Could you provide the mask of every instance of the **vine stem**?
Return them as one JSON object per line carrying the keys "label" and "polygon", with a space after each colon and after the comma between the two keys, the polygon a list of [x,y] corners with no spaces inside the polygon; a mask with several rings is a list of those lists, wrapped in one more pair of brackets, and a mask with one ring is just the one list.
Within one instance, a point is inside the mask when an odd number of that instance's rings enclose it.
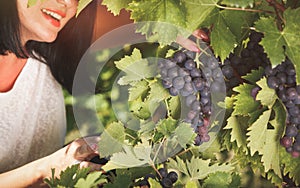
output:
{"label": "vine stem", "polygon": [[272,11],[264,10],[254,9],[240,8],[232,7],[228,7],[217,4],[216,3],[216,7],[221,8],[219,9],[230,10],[242,11],[251,12],[266,13],[274,14],[274,12]]}

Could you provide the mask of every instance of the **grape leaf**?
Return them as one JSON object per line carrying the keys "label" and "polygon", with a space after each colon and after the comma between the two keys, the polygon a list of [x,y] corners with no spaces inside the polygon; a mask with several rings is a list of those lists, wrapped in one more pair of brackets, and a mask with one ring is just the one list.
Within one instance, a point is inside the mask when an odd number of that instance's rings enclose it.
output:
{"label": "grape leaf", "polygon": [[179,29],[178,26],[185,27],[186,20],[185,17],[185,11],[183,6],[178,6],[180,1],[168,0],[151,0],[153,1],[145,0],[136,1],[129,4],[128,10],[131,11],[131,17],[136,23],[137,27],[137,31],[145,34],[148,39],[153,38],[153,35],[158,38],[158,42],[164,45],[169,44],[174,41],[182,29]]}
{"label": "grape leaf", "polygon": [[269,180],[270,180],[271,183],[278,187],[281,187],[283,182],[281,175],[280,173],[280,176],[276,174],[275,174],[273,170],[269,170],[271,171],[268,171],[268,173],[262,174],[262,176]]}
{"label": "grape leaf", "polygon": [[150,89],[148,97],[148,100],[152,103],[158,103],[170,97],[169,91],[164,88],[163,87],[161,83],[155,82],[151,84],[150,85]]}
{"label": "grape leaf", "polygon": [[210,17],[209,24],[213,24],[213,29],[210,36],[211,41],[211,45],[214,50],[214,55],[219,56],[222,62],[225,60],[237,45],[237,41],[236,37],[231,30],[227,22],[227,19],[234,19],[227,16],[225,9],[224,11],[214,11],[214,14]]}
{"label": "grape leaf", "polygon": [[144,81],[146,80],[143,80],[139,81],[135,83],[133,83],[132,87],[131,87],[127,90],[129,90],[128,94],[129,93],[128,101],[132,101],[137,99],[137,98],[141,96],[149,89],[148,86],[148,82]]}
{"label": "grape leaf", "polygon": [[91,2],[93,1],[91,0],[79,0],[77,8],[76,17],[77,17],[84,8]]}
{"label": "grape leaf", "polygon": [[119,15],[119,14],[121,10],[121,9],[125,8],[125,9],[129,6],[127,5],[133,1],[131,0],[103,0],[101,4],[107,6],[107,9],[112,12],[115,16]]}
{"label": "grape leaf", "polygon": [[135,48],[130,56],[126,56],[120,60],[119,61],[115,61],[116,67],[125,73],[125,75],[118,80],[119,85],[124,85],[133,84],[136,82],[146,78],[153,77],[155,73],[155,69],[154,65],[149,65],[148,61],[145,59],[143,59],[140,50],[139,50]]}
{"label": "grape leaf", "polygon": [[[278,99],[272,108],[272,109],[265,111],[253,125],[249,129],[249,143],[250,151],[252,151],[252,155],[256,151],[263,156],[261,156],[261,160],[263,163],[264,168],[264,172],[268,172],[273,170],[275,174],[281,178],[281,171],[279,161],[279,155],[280,139],[283,133],[283,128],[285,124],[286,119],[286,115],[284,107]],[[272,110],[274,111],[275,118],[269,121]],[[269,122],[272,128],[268,128],[267,123]]]}
{"label": "grape leaf", "polygon": [[166,102],[168,102],[168,106],[169,114],[174,118],[178,118],[176,117],[180,116],[180,108],[181,110],[180,105],[181,105],[179,96],[173,96]]}
{"label": "grape leaf", "polygon": [[156,128],[158,132],[159,132],[166,136],[171,136],[171,135],[175,130],[177,122],[177,121],[171,118],[167,118],[169,119],[164,119],[158,122],[157,124],[157,128]]}
{"label": "grape leaf", "polygon": [[211,13],[213,11],[217,9],[217,1],[215,0],[182,0],[183,5],[186,7],[186,15],[187,13],[186,20],[186,28],[190,31],[194,31],[194,30],[199,28],[199,24],[200,26],[205,20]]}
{"label": "grape leaf", "polygon": [[282,147],[280,147],[280,161],[283,166],[283,173],[284,175],[288,175],[296,184],[298,186],[300,186],[300,158],[293,158],[290,153],[287,153],[285,149]]}
{"label": "grape leaf", "polygon": [[130,102],[130,108],[129,108],[132,113],[137,117],[140,119],[148,119],[151,115],[151,113],[149,108],[150,104],[149,106],[149,100],[143,101],[142,100],[140,96],[139,98],[135,100]]}
{"label": "grape leaf", "polygon": [[224,4],[228,6],[236,7],[240,7],[244,8],[249,6],[252,7],[253,7],[254,0],[222,0],[222,4]]}
{"label": "grape leaf", "polygon": [[101,134],[99,144],[102,147],[99,147],[99,152],[103,157],[107,157],[113,154],[121,151],[125,140],[125,132],[124,125],[120,122],[113,122],[106,127],[104,132]]}
{"label": "grape leaf", "polygon": [[235,115],[243,115],[247,116],[250,113],[258,109],[258,108],[260,104],[256,101],[253,98],[250,94],[251,94],[251,91],[255,86],[248,84],[244,83],[244,84],[238,86],[232,89],[237,92],[239,93],[233,98],[235,99],[234,106],[234,110],[232,114]]}
{"label": "grape leaf", "polygon": [[147,145],[138,145],[134,147],[125,145],[123,146],[123,150],[122,152],[114,153],[111,157],[107,164],[103,165],[103,170],[107,171],[113,169],[127,168],[143,166],[149,164],[151,164],[152,161],[150,156],[151,154],[151,146]]}
{"label": "grape leaf", "polygon": [[266,143],[267,135],[267,126],[271,115],[271,111],[273,110],[266,110],[248,129],[249,132],[246,134],[249,136],[247,140],[249,141],[248,146],[250,150],[251,155],[253,156],[255,152],[258,152],[259,154],[263,154],[264,144]]}
{"label": "grape leaf", "polygon": [[288,9],[284,11],[283,17],[285,21],[285,25],[282,31],[278,31],[274,17],[263,17],[255,23],[256,29],[264,34],[264,38],[262,39],[261,44],[264,48],[269,57],[272,64],[276,65],[280,63],[285,60],[285,53],[294,64],[296,68],[297,78],[297,83],[300,83],[300,79],[298,75],[300,75],[300,70],[299,66],[300,58],[300,39],[298,34],[297,34],[300,29],[300,24],[298,20],[298,16],[300,13],[300,8],[297,9]]}
{"label": "grape leaf", "polygon": [[247,148],[245,148],[247,144],[247,139],[246,135],[247,123],[243,122],[243,123],[240,122],[236,116],[233,115],[227,119],[227,125],[223,128],[226,129],[231,129],[231,135],[230,133],[231,138],[230,141],[232,142],[236,141],[238,148],[243,147],[244,152],[245,150],[246,152]]}
{"label": "grape leaf", "polygon": [[149,178],[149,181],[148,179],[151,188],[161,188],[161,184],[157,181],[151,178]]}
{"label": "grape leaf", "polygon": [[186,149],[187,145],[187,144],[191,144],[193,143],[196,136],[196,134],[190,124],[186,123],[179,123],[178,127],[175,130],[175,135],[174,135],[176,139],[182,148]]}
{"label": "grape leaf", "polygon": [[185,174],[185,175],[189,175],[189,172],[186,165],[185,161],[180,158],[177,156],[176,155],[176,160],[172,159],[172,158],[170,159],[168,165],[169,163],[169,168],[172,168],[177,170]]}
{"label": "grape leaf", "polygon": [[113,182],[111,182],[107,184],[104,185],[104,188],[118,188],[125,187],[123,188],[127,187],[126,188],[132,187],[130,185],[132,184],[132,180],[129,174],[123,173],[118,173],[118,172],[117,170],[117,175],[114,177]]}
{"label": "grape leaf", "polygon": [[228,172],[232,171],[233,167],[229,164],[220,164],[222,165],[215,164],[211,165],[209,160],[204,160],[200,158],[196,158],[193,156],[190,161],[185,161],[187,162],[181,161],[183,160],[178,157],[176,157],[176,161],[172,159],[170,159],[170,163],[169,164],[170,168],[172,168],[181,172],[185,174],[192,180],[199,179],[203,179],[209,175],[210,173],[214,173],[219,171]]}
{"label": "grape leaf", "polygon": [[262,105],[268,106],[269,107],[273,106],[273,105],[278,97],[277,96],[275,90],[268,87],[267,82],[267,78],[265,77],[258,81],[257,84],[261,89],[258,93],[256,97],[256,99],[260,101]]}
{"label": "grape leaf", "polygon": [[83,178],[79,179],[76,184],[75,187],[78,188],[91,188],[97,186],[97,185],[102,183],[106,183],[106,179],[102,178],[101,179],[102,172],[100,171],[97,171],[93,172],[89,174],[88,175],[85,179]]}
{"label": "grape leaf", "polygon": [[232,179],[231,174],[224,172],[215,172],[217,173],[213,173],[208,176],[207,179],[204,180],[203,187],[206,188],[232,188],[234,187],[229,187],[232,181]]}
{"label": "grape leaf", "polygon": [[89,168],[79,168],[79,164],[75,165],[73,165],[69,167],[68,167],[63,171],[60,174],[60,179],[58,179],[57,184],[56,186],[73,187],[74,187],[78,180],[82,178],[86,178],[90,170]]}
{"label": "grape leaf", "polygon": [[260,68],[256,70],[253,70],[249,73],[242,77],[244,79],[252,83],[253,84],[260,80],[262,77],[264,73],[264,69],[262,67],[258,67]]}

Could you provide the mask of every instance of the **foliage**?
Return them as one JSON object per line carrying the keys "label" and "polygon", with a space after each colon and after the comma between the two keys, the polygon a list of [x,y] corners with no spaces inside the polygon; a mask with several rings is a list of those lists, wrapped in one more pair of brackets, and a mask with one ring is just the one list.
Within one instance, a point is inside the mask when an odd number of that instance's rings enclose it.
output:
{"label": "foliage", "polygon": [[[116,15],[123,9],[130,11],[131,17],[137,24],[137,31],[145,35],[150,42],[158,41],[160,46],[152,46],[147,49],[133,48],[127,53],[123,53],[123,57],[115,60],[108,66],[110,71],[119,76],[108,77],[117,80],[117,92],[126,91],[126,100],[120,108],[127,112],[119,119],[113,114],[109,117],[99,143],[101,155],[110,159],[103,169],[107,171],[118,169],[109,179],[109,183],[105,183],[103,187],[134,186],[148,174],[156,175],[159,168],[165,167],[178,173],[179,179],[173,187],[248,187],[255,179],[257,186],[268,187],[279,187],[291,181],[295,187],[300,185],[300,158],[292,158],[279,143],[285,131],[287,115],[287,110],[273,89],[269,88],[262,67],[240,78],[243,82],[227,93],[227,97],[222,106],[226,109],[226,119],[222,122],[211,122],[223,127],[216,133],[209,132],[215,139],[208,143],[198,146],[194,146],[195,133],[188,123],[183,123],[179,117],[182,110],[180,97],[171,96],[167,90],[162,87],[160,75],[157,71],[157,60],[168,56],[174,52],[165,50],[173,47],[167,46],[175,41],[178,35],[189,36],[196,28],[206,28],[209,34],[212,51],[222,64],[232,54],[239,55],[249,41],[249,34],[252,30],[263,33],[263,37],[260,43],[273,67],[288,58],[295,64],[296,74],[300,76],[300,40],[298,32],[300,28],[299,16],[300,12],[299,3],[295,0],[278,1],[274,0],[244,0],[240,1],[232,0],[138,0],[115,0],[111,1],[103,0],[102,4],[106,5],[111,12]],[[91,187],[104,182],[100,173],[81,177],[76,185]],[[106,91],[96,95],[101,102],[115,102]],[[152,187],[161,187],[158,177],[147,180]],[[110,105],[98,109],[98,113],[112,112]],[[50,185],[61,185],[56,183],[58,179],[54,177],[46,182]],[[258,86],[260,89],[255,97],[251,96],[251,91]],[[73,177],[75,173],[67,169],[66,173]],[[155,53],[147,56],[147,52],[154,49]],[[297,75],[297,83],[300,84],[300,77]]]}

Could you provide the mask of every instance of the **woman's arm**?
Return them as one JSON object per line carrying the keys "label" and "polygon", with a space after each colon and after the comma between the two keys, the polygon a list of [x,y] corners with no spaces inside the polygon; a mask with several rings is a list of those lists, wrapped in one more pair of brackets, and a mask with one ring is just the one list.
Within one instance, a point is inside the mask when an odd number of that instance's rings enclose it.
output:
{"label": "woman's arm", "polygon": [[28,187],[43,186],[43,182],[44,178],[51,177],[51,169],[54,168],[55,170],[55,175],[58,176],[63,169],[64,171],[67,167],[72,165],[76,161],[80,161],[80,167],[90,167],[91,171],[99,170],[101,169],[101,165],[89,162],[88,161],[97,154],[97,144],[100,137],[90,137],[78,139],[74,141],[70,144],[50,155],[27,164],[23,166],[13,170],[0,174],[0,188],[15,187]]}

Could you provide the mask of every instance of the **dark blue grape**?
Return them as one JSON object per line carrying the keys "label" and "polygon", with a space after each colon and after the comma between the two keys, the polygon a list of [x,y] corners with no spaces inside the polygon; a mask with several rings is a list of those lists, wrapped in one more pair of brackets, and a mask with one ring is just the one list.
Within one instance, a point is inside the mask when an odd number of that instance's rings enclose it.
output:
{"label": "dark blue grape", "polygon": [[162,83],[163,87],[167,89],[167,88],[171,88],[172,86],[172,81],[169,79],[166,79],[162,80]]}
{"label": "dark blue grape", "polygon": [[170,95],[175,96],[177,96],[179,94],[179,90],[173,87],[172,87],[168,89],[170,90],[169,91]]}
{"label": "dark blue grape", "polygon": [[168,173],[167,178],[168,178],[172,181],[173,185],[178,179],[178,174],[176,172],[172,171]]}
{"label": "dark blue grape", "polygon": [[287,89],[286,93],[288,101],[289,100],[293,100],[297,98],[298,94],[295,88],[289,88],[290,89]]}
{"label": "dark blue grape", "polygon": [[178,90],[182,89],[184,86],[185,82],[183,77],[179,76],[174,78],[172,83],[174,88],[176,88]]}
{"label": "dark blue grape", "polygon": [[161,185],[164,187],[162,188],[171,188],[173,184],[171,180],[170,179],[166,177],[167,178],[163,178],[161,181]]}
{"label": "dark blue grape", "polygon": [[202,75],[200,70],[196,68],[195,68],[191,70],[190,73],[191,77],[194,78],[201,77]]}
{"label": "dark blue grape", "polygon": [[185,53],[181,51],[178,51],[174,53],[173,57],[175,61],[179,63],[183,63],[186,59],[186,54]]}
{"label": "dark blue grape", "polygon": [[289,137],[294,137],[298,134],[298,130],[294,125],[290,125],[286,127],[285,135]]}
{"label": "dark blue grape", "polygon": [[277,78],[274,76],[270,76],[267,81],[268,86],[273,89],[277,89],[279,87],[279,83]]}
{"label": "dark blue grape", "polygon": [[189,70],[194,70],[192,69],[196,68],[196,64],[192,59],[188,59],[188,60],[184,62],[184,64],[185,68]]}
{"label": "dark blue grape", "polygon": [[234,69],[230,66],[232,65],[226,65],[222,67],[222,72],[226,79],[229,79],[233,77],[234,75]]}
{"label": "dark blue grape", "polygon": [[168,173],[166,168],[159,168],[158,171],[160,175],[157,176],[164,178],[168,176],[167,175]]}
{"label": "dark blue grape", "polygon": [[191,106],[192,106],[192,110],[196,111],[200,111],[201,110],[201,106],[199,100],[198,102],[197,100],[193,102]]}
{"label": "dark blue grape", "polygon": [[175,67],[170,68],[167,72],[167,76],[170,78],[174,78],[178,76],[178,67],[175,66]]}
{"label": "dark blue grape", "polygon": [[196,96],[194,95],[189,95],[188,97],[187,95],[185,102],[186,102],[186,106],[191,106],[191,105],[195,100],[196,102]]}
{"label": "dark blue grape", "polygon": [[200,78],[197,78],[193,80],[193,82],[194,86],[197,91],[202,91],[203,90],[205,85],[205,81],[204,80]]}

